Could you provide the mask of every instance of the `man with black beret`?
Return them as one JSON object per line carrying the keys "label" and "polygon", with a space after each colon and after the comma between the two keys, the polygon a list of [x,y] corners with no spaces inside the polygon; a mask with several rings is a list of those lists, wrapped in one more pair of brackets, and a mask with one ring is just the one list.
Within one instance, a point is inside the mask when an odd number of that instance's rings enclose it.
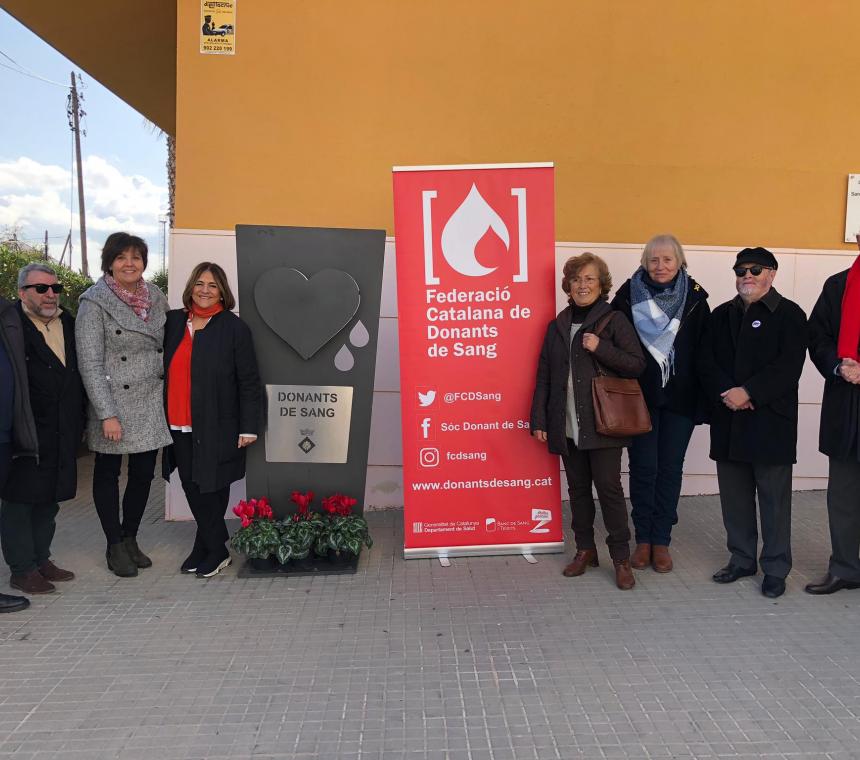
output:
{"label": "man with black beret", "polygon": [[[860,588],[860,447],[858,441],[860,430],[860,306],[860,255],[850,268],[828,278],[810,316],[810,357],[825,379],[820,422],[819,450],[829,457],[829,472],[827,504],[832,551],[827,572],[821,580],[807,585],[804,590],[812,594],[831,594],[841,590]],[[856,241],[860,249],[860,233]]]}
{"label": "man with black beret", "polygon": [[729,583],[757,573],[758,525],[756,511],[756,497],[761,520],[762,546],[759,561],[764,574],[761,593],[770,598],[780,597],[785,591],[785,579],[791,568],[790,530],[792,470],[796,457],[798,406],[798,386],[807,348],[807,328],[805,312],[795,303],[780,295],[773,286],[779,263],[767,248],[744,248],[737,256],[734,268],[738,296],[716,308],[710,316],[704,333],[699,367],[711,415],[711,458],[716,461],[721,504],[730,562],[712,576],[715,583]]}

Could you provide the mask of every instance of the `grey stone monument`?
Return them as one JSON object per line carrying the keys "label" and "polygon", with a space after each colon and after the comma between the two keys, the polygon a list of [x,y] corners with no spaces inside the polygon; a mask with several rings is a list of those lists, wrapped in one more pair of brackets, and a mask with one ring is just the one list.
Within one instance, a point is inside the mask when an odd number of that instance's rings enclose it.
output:
{"label": "grey stone monument", "polygon": [[291,492],[313,490],[318,500],[338,492],[358,499],[357,512],[363,511],[379,319],[385,237],[385,230],[366,230],[236,225],[239,304],[242,317],[253,333],[266,402],[263,444],[248,448],[246,483],[248,498],[268,497],[279,516],[292,511]]}

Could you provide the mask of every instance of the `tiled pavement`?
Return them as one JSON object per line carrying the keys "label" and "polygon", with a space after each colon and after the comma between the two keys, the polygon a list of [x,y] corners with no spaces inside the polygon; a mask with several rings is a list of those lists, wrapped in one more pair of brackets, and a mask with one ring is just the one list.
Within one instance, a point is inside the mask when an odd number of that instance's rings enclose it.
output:
{"label": "tiled pavement", "polygon": [[27,612],[0,616],[0,758],[137,759],[224,758],[511,760],[631,758],[860,758],[860,590],[817,599],[802,593],[802,585],[824,569],[828,551],[823,493],[796,494],[794,513],[795,566],[786,596],[774,602],[759,595],[758,579],[746,578],[727,588],[710,582],[710,575],[726,559],[717,502],[713,497],[683,498],[674,548],[676,571],[666,576],[638,571],[635,591],[615,590],[608,563],[578,579],[562,578],[563,555],[542,556],[534,566],[517,557],[454,559],[448,569],[431,560],[402,560],[400,512],[372,513],[370,519],[376,545],[362,557],[357,576],[239,580],[235,568],[206,582],[176,571],[192,541],[193,526],[162,521],[160,487],[152,499],[140,540],[156,564],[134,579],[118,579],[105,569],[100,527],[86,497],[62,507],[55,546],[57,562],[78,572],[78,579],[49,597],[36,598]]}

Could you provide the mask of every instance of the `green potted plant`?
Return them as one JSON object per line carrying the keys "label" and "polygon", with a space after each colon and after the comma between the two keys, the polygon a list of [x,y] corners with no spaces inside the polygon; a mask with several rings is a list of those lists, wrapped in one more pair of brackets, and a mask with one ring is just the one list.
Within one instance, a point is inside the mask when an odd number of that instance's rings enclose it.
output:
{"label": "green potted plant", "polygon": [[351,513],[358,500],[341,494],[335,494],[322,500],[322,513],[310,509],[315,493],[293,491],[291,499],[297,506],[297,512],[282,520],[275,520],[271,506],[266,498],[241,501],[232,511],[240,518],[242,524],[231,540],[234,550],[248,557],[249,565],[257,571],[267,572],[320,569],[320,561],[342,564],[354,563],[363,546],[373,546],[368,527],[363,517]]}
{"label": "green potted plant", "polygon": [[340,494],[335,494],[322,501],[323,508],[328,516],[328,546],[330,550],[330,558],[334,561],[350,561],[359,555],[363,546],[370,548],[373,543],[366,520],[361,516],[352,514],[352,508],[357,503],[356,499]]}
{"label": "green potted plant", "polygon": [[266,497],[260,499],[242,500],[232,511],[241,519],[241,528],[232,536],[231,545],[236,551],[247,556],[252,566],[259,570],[273,570],[273,559],[281,544],[281,537],[277,526],[273,518],[273,511]]}

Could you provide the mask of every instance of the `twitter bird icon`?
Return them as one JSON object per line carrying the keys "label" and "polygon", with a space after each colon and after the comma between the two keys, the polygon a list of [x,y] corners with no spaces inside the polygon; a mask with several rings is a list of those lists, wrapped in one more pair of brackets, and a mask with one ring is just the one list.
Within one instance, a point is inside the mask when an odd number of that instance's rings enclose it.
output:
{"label": "twitter bird icon", "polygon": [[423,393],[419,389],[418,394],[418,399],[420,407],[427,407],[431,406],[434,402],[436,397],[436,392],[434,389],[430,389]]}

